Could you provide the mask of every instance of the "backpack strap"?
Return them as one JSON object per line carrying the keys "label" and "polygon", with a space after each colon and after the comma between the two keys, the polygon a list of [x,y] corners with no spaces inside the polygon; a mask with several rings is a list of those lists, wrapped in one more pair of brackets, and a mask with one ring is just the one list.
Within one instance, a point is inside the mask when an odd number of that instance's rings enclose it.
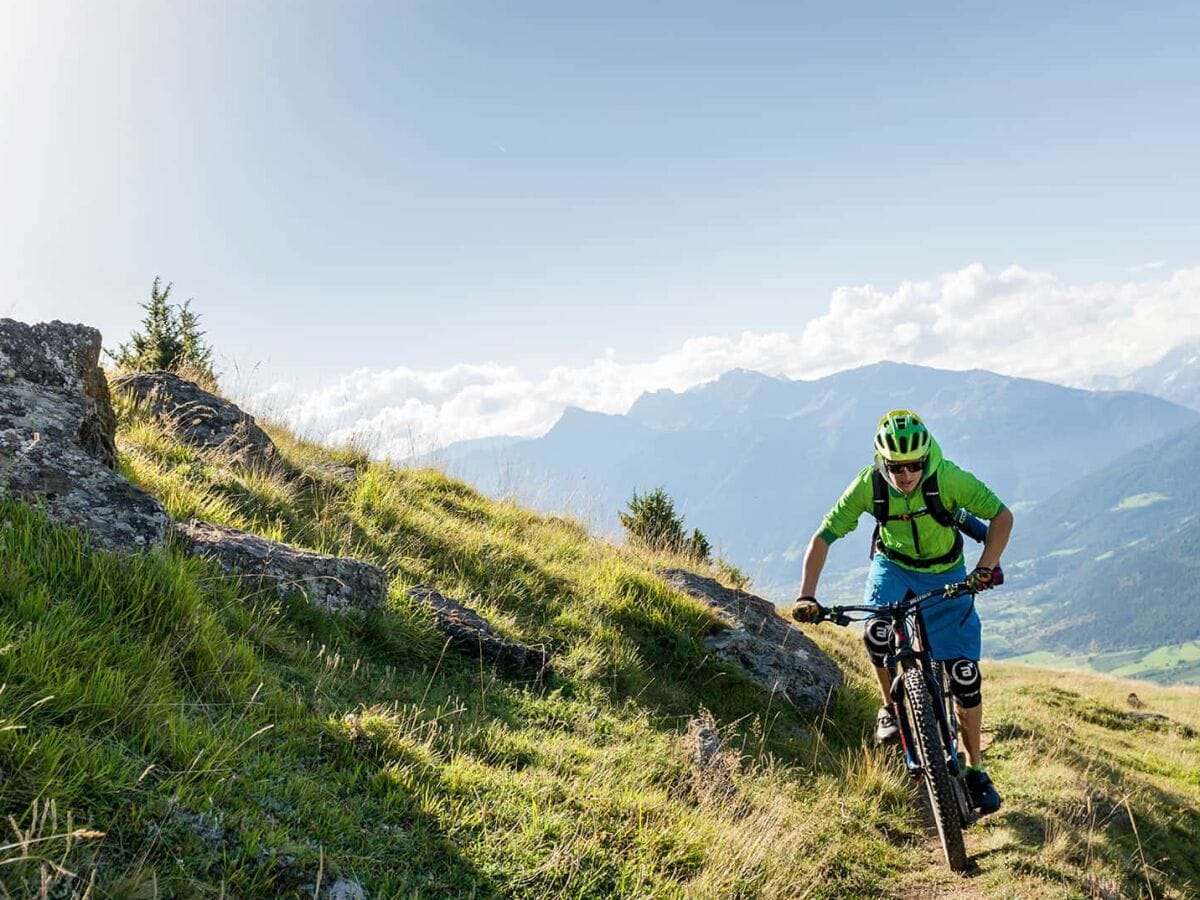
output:
{"label": "backpack strap", "polygon": [[881,526],[887,523],[890,519],[889,512],[890,502],[888,485],[882,473],[876,467],[872,472],[872,483],[873,489],[872,512],[877,523]]}
{"label": "backpack strap", "polygon": [[[982,536],[978,536],[963,522],[958,522],[945,506],[941,499],[937,471],[932,473],[921,483],[925,509],[912,515],[928,514],[943,527],[954,529],[955,539],[951,551],[933,559],[918,559],[885,547],[880,538],[880,530],[891,520],[910,516],[894,517],[890,515],[890,501],[888,484],[883,474],[877,468],[872,471],[872,513],[877,523],[871,541],[871,558],[877,550],[888,558],[916,568],[927,568],[954,562],[963,551],[962,532],[966,531],[976,540],[982,540]],[[963,518],[970,520],[986,534],[986,525],[963,512]],[[914,538],[916,533],[914,521]]]}
{"label": "backpack strap", "polygon": [[[925,511],[944,527],[955,527],[954,517],[946,508],[941,499],[937,472],[935,471],[921,482]],[[878,524],[883,525],[895,518],[889,514],[890,506],[889,489],[884,475],[876,468],[872,472],[873,497],[872,502],[872,513]]]}
{"label": "backpack strap", "polygon": [[922,488],[926,508],[936,521],[945,526],[954,528],[978,542],[984,541],[988,531],[988,524],[971,514],[964,508],[959,508],[956,513],[951,513],[941,500],[938,482],[938,472],[934,471],[923,483]]}
{"label": "backpack strap", "polygon": [[881,547],[880,532],[882,527],[889,519],[889,507],[890,503],[887,484],[881,472],[876,467],[872,472],[873,497],[872,504],[872,514],[876,521],[870,544],[869,558],[873,559],[877,549]]}
{"label": "backpack strap", "polygon": [[941,499],[938,481],[938,474],[936,470],[922,482],[922,490],[926,508],[934,520],[945,527],[955,527],[953,515],[947,510]]}
{"label": "backpack strap", "polygon": [[963,552],[963,538],[961,532],[955,530],[954,543],[951,550],[940,556],[929,559],[918,559],[907,555],[899,551],[893,550],[879,543],[877,548],[879,552],[889,559],[899,562],[914,568],[930,568],[956,562]]}

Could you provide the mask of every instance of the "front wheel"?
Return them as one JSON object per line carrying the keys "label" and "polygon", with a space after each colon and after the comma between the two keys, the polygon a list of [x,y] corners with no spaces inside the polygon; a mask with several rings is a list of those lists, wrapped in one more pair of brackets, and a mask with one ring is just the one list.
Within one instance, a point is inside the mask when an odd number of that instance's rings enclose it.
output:
{"label": "front wheel", "polygon": [[924,782],[947,863],[952,871],[961,872],[967,868],[967,858],[962,834],[961,821],[952,778],[946,764],[946,757],[924,676],[920,668],[911,668],[903,673],[903,687],[917,753],[924,775]]}

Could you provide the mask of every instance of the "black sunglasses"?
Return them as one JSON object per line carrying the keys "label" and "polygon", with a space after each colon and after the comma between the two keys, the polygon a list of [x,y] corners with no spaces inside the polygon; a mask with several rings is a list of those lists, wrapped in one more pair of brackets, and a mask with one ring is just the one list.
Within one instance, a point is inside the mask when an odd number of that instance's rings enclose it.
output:
{"label": "black sunglasses", "polygon": [[897,463],[887,462],[885,464],[887,471],[894,473],[901,473],[905,472],[912,473],[920,473],[925,466],[926,460],[923,459],[918,461]]}

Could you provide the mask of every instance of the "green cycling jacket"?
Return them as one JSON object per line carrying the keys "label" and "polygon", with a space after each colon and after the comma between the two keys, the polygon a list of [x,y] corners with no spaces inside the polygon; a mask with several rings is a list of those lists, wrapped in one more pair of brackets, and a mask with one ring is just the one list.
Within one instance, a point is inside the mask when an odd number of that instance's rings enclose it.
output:
{"label": "green cycling jacket", "polygon": [[[980,519],[991,520],[1006,508],[1000,499],[978,478],[943,457],[940,447],[935,440],[931,440],[929,463],[922,482],[937,471],[940,497],[947,510],[953,513],[962,507]],[[887,547],[917,559],[932,559],[952,551],[955,537],[954,529],[940,525],[931,515],[921,515],[909,520],[892,519],[880,530],[880,540]],[[854,531],[862,514],[873,517],[873,491],[872,476],[878,462],[861,470],[823,520],[819,534],[828,544]],[[916,513],[926,508],[920,484],[911,494],[904,495],[888,482],[890,516]],[[946,572],[960,564],[961,558],[950,563],[919,570],[930,573]],[[914,523],[920,547],[919,554],[913,535]]]}

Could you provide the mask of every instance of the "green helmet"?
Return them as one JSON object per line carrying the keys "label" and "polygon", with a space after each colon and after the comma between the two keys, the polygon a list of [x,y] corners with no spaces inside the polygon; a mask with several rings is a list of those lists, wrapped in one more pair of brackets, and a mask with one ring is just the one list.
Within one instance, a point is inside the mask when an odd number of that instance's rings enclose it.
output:
{"label": "green helmet", "polygon": [[919,416],[908,409],[889,411],[879,422],[874,442],[877,453],[885,460],[891,462],[909,462],[922,459],[928,454],[932,440],[928,430]]}

